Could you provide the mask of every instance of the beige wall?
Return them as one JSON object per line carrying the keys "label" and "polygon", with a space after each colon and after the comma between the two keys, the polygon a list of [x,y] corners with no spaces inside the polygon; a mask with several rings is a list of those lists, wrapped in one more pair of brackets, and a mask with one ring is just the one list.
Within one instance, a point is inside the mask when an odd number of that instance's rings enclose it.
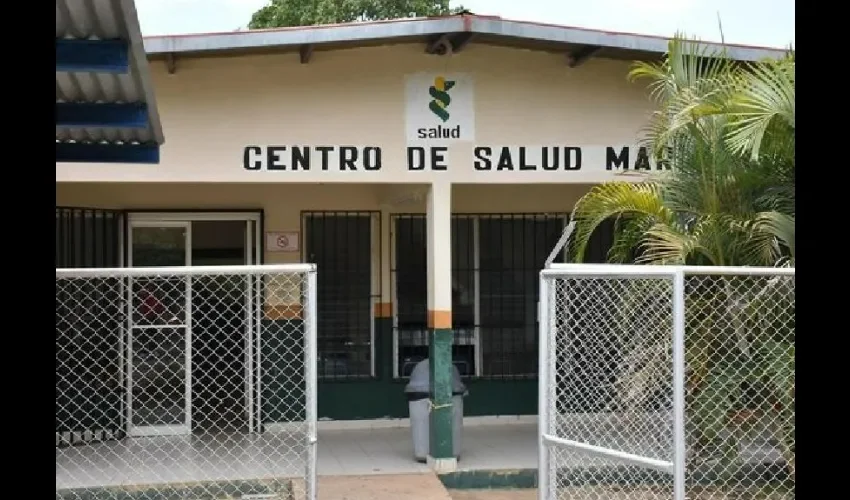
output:
{"label": "beige wall", "polygon": [[[381,245],[380,286],[383,302],[390,302],[390,213],[424,213],[426,187],[422,185],[341,184],[307,185],[275,184],[239,184],[63,183],[56,183],[56,205],[133,210],[237,210],[252,209],[263,210],[265,217],[265,231],[299,231],[301,211],[336,210],[381,211],[382,236],[374,239]],[[452,213],[562,213],[571,211],[576,201],[589,189],[590,185],[454,185],[452,189]],[[266,264],[301,262],[300,253],[266,252]],[[375,265],[376,277],[379,268]]]}
{"label": "beige wall", "polygon": [[[424,54],[421,44],[411,44],[316,52],[310,64],[301,64],[293,53],[219,58],[178,58],[176,73],[169,76],[162,61],[151,62],[157,100],[166,139],[159,165],[128,166],[120,165],[57,164],[57,181],[148,182],[363,182],[374,183],[429,182],[438,176],[457,183],[601,182],[612,174],[589,167],[577,172],[479,172],[472,169],[472,146],[580,146],[635,145],[651,108],[643,85],[626,81],[629,62],[594,58],[578,68],[568,68],[563,54],[472,44],[463,52],[447,58]],[[418,72],[470,74],[474,80],[475,142],[450,146],[448,172],[411,172],[406,169],[405,75]],[[381,146],[384,168],[379,172],[254,172],[243,169],[243,152],[246,145],[324,145]]]}

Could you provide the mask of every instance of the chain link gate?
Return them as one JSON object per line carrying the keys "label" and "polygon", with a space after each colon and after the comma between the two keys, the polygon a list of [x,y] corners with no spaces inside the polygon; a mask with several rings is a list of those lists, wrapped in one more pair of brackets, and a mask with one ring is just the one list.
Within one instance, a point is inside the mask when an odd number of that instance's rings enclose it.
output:
{"label": "chain link gate", "polygon": [[314,264],[289,265],[75,269],[56,269],[56,499],[234,498],[316,499],[316,272]]}
{"label": "chain link gate", "polygon": [[793,269],[555,264],[541,272],[539,432],[539,498],[543,500],[568,499],[669,500],[793,499],[795,462],[794,403],[795,286]]}

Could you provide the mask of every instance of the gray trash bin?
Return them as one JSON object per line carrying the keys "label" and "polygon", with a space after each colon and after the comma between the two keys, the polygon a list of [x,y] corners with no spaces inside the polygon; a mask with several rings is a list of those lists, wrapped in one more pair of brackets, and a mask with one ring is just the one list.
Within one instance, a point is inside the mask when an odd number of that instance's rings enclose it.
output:
{"label": "gray trash bin", "polygon": [[[415,459],[424,463],[429,452],[430,438],[430,374],[429,359],[427,358],[417,363],[411,373],[409,383],[405,386],[405,391],[409,404],[410,423]],[[467,395],[467,390],[461,379],[458,369],[453,365],[452,401],[453,417],[453,455],[457,458],[461,453],[461,439],[463,419],[463,397]]]}

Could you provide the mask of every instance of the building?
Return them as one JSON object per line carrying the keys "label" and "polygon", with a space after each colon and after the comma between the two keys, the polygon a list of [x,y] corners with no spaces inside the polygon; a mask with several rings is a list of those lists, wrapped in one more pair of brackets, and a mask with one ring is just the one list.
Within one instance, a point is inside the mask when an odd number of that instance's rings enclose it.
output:
{"label": "building", "polygon": [[[167,143],[162,145],[158,163],[131,165],[116,163],[57,163],[57,266],[201,265],[310,262],[318,265],[319,418],[337,420],[404,418],[408,414],[402,386],[414,364],[429,355],[429,336],[434,335],[437,364],[451,360],[468,381],[467,416],[535,415],[537,411],[537,273],[555,244],[576,201],[595,184],[614,179],[638,179],[657,168],[638,146],[640,131],[652,109],[645,86],[626,80],[631,61],[660,59],[668,46],[665,39],[465,15],[453,17],[272,30],[147,38],[144,42]],[[732,57],[747,61],[780,54],[778,50],[729,46]],[[266,320],[292,319],[295,309],[278,304],[262,304]],[[589,258],[603,260],[611,234],[598,233]],[[436,402],[447,399],[447,369],[435,380]]]}

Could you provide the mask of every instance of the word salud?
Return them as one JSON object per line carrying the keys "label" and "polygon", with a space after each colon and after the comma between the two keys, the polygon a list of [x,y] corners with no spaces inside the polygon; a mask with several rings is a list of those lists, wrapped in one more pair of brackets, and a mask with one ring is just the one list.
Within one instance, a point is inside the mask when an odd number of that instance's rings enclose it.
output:
{"label": "word salud", "polygon": [[[245,170],[254,171],[379,171],[383,168],[381,148],[372,146],[363,147],[347,146],[252,146],[244,147],[243,164]],[[584,167],[582,147],[549,147],[504,146],[500,147],[478,146],[473,149],[472,163],[475,171],[579,171]],[[665,162],[652,161],[645,147],[631,148],[626,146],[619,148],[608,146],[605,150],[604,166],[606,170],[660,170],[670,168]],[[413,145],[406,150],[406,166],[408,171],[445,171],[449,170],[448,147],[442,146],[421,147]]]}

